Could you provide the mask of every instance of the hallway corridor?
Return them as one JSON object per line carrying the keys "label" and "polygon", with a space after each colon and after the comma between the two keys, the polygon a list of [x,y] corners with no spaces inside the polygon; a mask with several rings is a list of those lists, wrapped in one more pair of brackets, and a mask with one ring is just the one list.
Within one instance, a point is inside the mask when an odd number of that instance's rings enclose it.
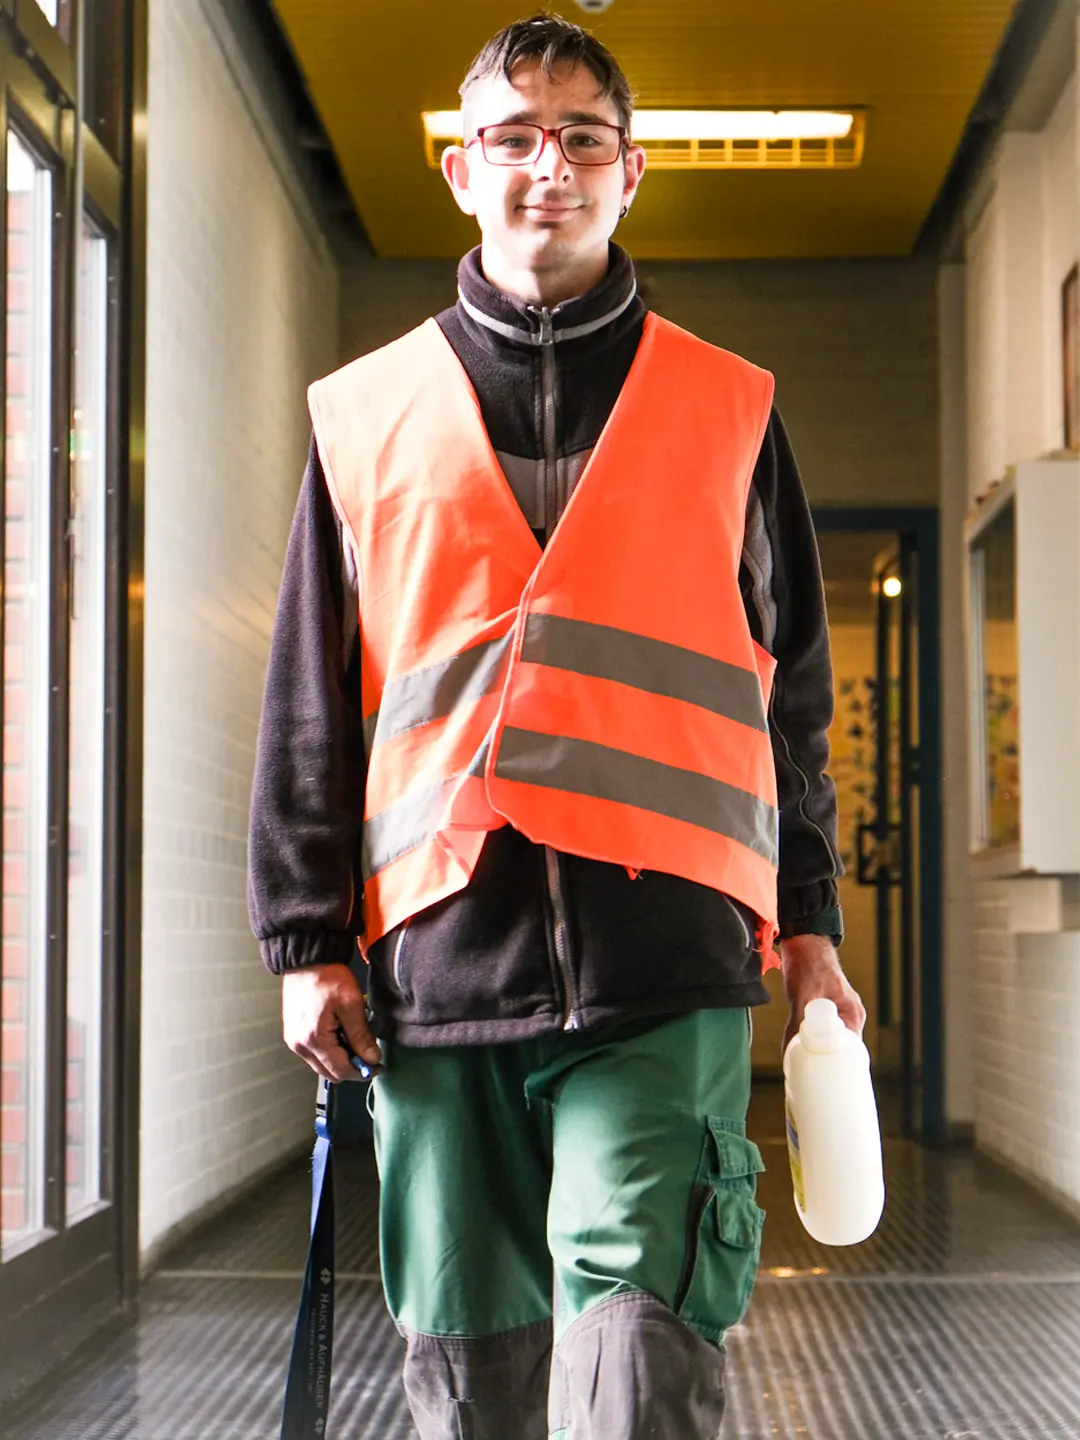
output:
{"label": "hallway corridor", "polygon": [[[722,1440],[1028,1440],[1035,1436],[1080,1439],[1080,1228],[996,1165],[968,1151],[934,1154],[902,1140],[886,1141],[888,1197],[884,1222],[875,1238],[853,1251],[827,1251],[806,1237],[793,1213],[776,1089],[761,1086],[749,1124],[769,1167],[758,1196],[768,1211],[760,1281],[746,1322],[730,1334],[729,1407]],[[176,1250],[144,1288],[138,1314],[67,1366],[61,1387],[45,1386],[0,1420],[2,1440],[274,1440],[306,1237],[308,1178],[299,1164]],[[339,1172],[339,1195],[351,1189],[361,1203],[339,1206],[338,1316],[331,1440],[404,1440],[413,1435],[398,1385],[398,1338],[385,1314],[376,1276],[375,1174],[368,1155],[345,1154]]]}

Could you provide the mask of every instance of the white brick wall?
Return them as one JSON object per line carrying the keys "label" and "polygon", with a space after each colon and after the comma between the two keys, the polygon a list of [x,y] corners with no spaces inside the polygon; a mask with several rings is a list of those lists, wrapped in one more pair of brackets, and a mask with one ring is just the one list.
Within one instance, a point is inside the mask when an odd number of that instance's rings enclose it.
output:
{"label": "white brick wall", "polygon": [[[967,473],[962,500],[980,492],[1009,465],[1062,445],[1061,283],[1080,255],[1080,118],[1075,74],[1038,132],[1005,135],[987,170],[982,213],[968,215],[966,296]],[[1080,931],[1075,903],[1068,897],[1059,911],[1045,903],[1047,882],[979,878],[977,871],[972,889],[973,917],[971,984],[975,1140],[1072,1206],[1080,1205]],[[954,539],[961,525],[959,464],[945,478]],[[966,797],[953,778],[949,794],[966,810]]]}
{"label": "white brick wall", "polygon": [[1080,932],[1013,934],[1009,930],[1010,905],[1002,885],[984,881],[977,886],[975,945],[976,1131],[978,1142],[1074,1204],[1080,1204],[1080,1050],[1075,1042],[1080,1022]]}
{"label": "white brick wall", "polygon": [[1062,350],[1060,339],[1061,285],[1080,254],[1080,94],[1075,73],[1049,120],[1044,133],[1041,172],[1044,217],[1040,310],[1051,321],[1043,326],[1045,384],[1041,416],[1043,449],[1055,449],[1062,443],[1063,415]]}
{"label": "white brick wall", "polygon": [[456,262],[445,260],[405,260],[360,259],[343,269],[341,276],[341,320],[339,342],[340,360],[344,363],[390,342],[456,301]]}
{"label": "white brick wall", "polygon": [[1061,287],[1080,250],[1080,139],[1075,75],[1059,98],[1042,132],[1005,134],[988,169],[988,199],[978,216],[972,216],[964,250],[968,271],[967,302],[969,494],[976,495],[1004,474],[1007,467],[1063,445],[1063,400],[1061,358]]}
{"label": "white brick wall", "polygon": [[965,256],[967,272],[966,337],[967,371],[968,462],[967,491],[971,497],[983,490],[990,481],[1003,475],[1006,463],[1007,371],[1007,348],[1004,340],[1006,275],[1003,228],[999,205],[993,196],[968,235]]}
{"label": "white brick wall", "polygon": [[280,1042],[280,985],[264,972],[248,928],[245,899],[246,835],[254,747],[267,651],[285,543],[306,452],[305,384],[337,363],[337,278],[325,243],[292,201],[274,147],[247,106],[200,0],[153,0],[150,6],[143,1005],[142,1032],[141,1247],[147,1257],[186,1220],[300,1144],[310,1132],[313,1080]]}
{"label": "white brick wall", "polygon": [[674,322],[775,372],[776,400],[789,431],[807,491],[813,504],[874,505],[935,504],[938,494],[935,274],[931,266],[915,261],[845,261],[687,264],[643,262],[639,275],[657,309]]}
{"label": "white brick wall", "polygon": [[[649,304],[674,322],[775,372],[778,403],[790,433],[808,491],[813,502],[842,505],[935,504],[938,498],[935,271],[929,265],[913,261],[667,263],[650,261],[639,266],[639,279]],[[342,358],[349,358],[379,346],[455,300],[455,266],[448,262],[373,261],[352,268],[342,277]]]}
{"label": "white brick wall", "polygon": [[972,970],[972,893],[969,860],[968,776],[969,772],[966,667],[963,521],[967,505],[967,478],[965,266],[954,264],[941,267],[938,283],[941,501],[940,506],[941,548],[940,581],[941,613],[943,812],[943,988],[945,1075],[944,1112],[949,1123],[967,1128],[974,1118]]}

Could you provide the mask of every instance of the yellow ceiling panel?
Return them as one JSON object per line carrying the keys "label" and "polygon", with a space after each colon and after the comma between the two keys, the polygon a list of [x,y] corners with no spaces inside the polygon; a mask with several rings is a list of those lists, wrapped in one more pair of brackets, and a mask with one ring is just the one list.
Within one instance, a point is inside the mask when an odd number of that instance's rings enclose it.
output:
{"label": "yellow ceiling panel", "polygon": [[[1015,4],[1010,0],[622,0],[601,16],[587,16],[568,0],[562,13],[592,29],[615,54],[629,77],[638,107],[866,108],[867,124],[863,164],[845,171],[656,172],[647,176],[619,237],[638,258],[680,259],[908,254],[943,178]],[[471,58],[493,32],[530,9],[492,0],[449,6],[428,0],[274,0],[369,235],[380,256],[455,257],[477,241],[475,223],[458,212],[443,179],[425,163],[422,111],[457,108],[457,86]]]}

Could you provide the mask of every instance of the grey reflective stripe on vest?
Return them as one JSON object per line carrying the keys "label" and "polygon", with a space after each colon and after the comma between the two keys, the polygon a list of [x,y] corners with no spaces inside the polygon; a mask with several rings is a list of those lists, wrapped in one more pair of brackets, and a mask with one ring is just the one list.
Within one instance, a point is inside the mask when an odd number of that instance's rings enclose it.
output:
{"label": "grey reflective stripe on vest", "polygon": [[521,659],[530,662],[622,683],[640,690],[688,702],[764,733],[768,727],[758,674],[699,652],[620,629],[548,614],[530,614],[527,621]]}
{"label": "grey reflective stripe on vest", "polygon": [[[735,839],[776,865],[778,852],[777,810],[754,795],[700,773],[646,759],[598,744],[507,728],[503,736],[495,772],[497,776],[623,803],[681,820]],[[765,733],[767,725],[758,675],[694,651],[615,628],[544,614],[532,614],[527,618],[521,660],[622,683],[639,690],[685,701]],[[499,687],[510,634],[390,682],[378,712],[364,723],[367,752],[395,736],[450,715],[459,704],[473,702]],[[365,881],[433,836],[458,776],[412,793],[364,823],[361,867]],[[490,736],[464,773],[483,774]]]}
{"label": "grey reflective stripe on vest", "polygon": [[406,853],[417,848],[433,836],[450,794],[461,777],[483,775],[490,747],[490,733],[466,770],[447,780],[414,792],[379,814],[365,821],[363,828],[361,866],[365,882]]}
{"label": "grey reflective stripe on vest", "polygon": [[778,864],[778,812],[771,804],[748,792],[711,777],[592,742],[509,728],[503,732],[495,764],[495,777],[580,794],[654,812],[733,839],[762,856],[772,865]]}
{"label": "grey reflective stripe on vest", "polygon": [[377,746],[405,732],[450,715],[459,704],[474,702],[497,687],[499,679],[499,663],[513,638],[509,635],[478,645],[447,659],[391,681],[383,692],[379,710],[364,721],[364,742],[368,755]]}

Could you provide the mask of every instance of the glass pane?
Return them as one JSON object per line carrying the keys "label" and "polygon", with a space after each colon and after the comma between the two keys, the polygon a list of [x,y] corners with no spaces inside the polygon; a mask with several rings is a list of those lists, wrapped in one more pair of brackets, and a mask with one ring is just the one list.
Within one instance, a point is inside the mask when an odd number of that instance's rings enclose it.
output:
{"label": "glass pane", "polygon": [[987,526],[974,546],[975,572],[981,583],[980,603],[973,607],[981,621],[982,683],[982,703],[984,731],[986,830],[982,840],[990,846],[1010,846],[1019,843],[1020,805],[1018,683],[1018,638],[1016,604],[1015,507],[1011,501]]}
{"label": "glass pane", "polygon": [[65,40],[69,40],[70,36],[71,0],[36,0],[37,6]]}
{"label": "glass pane", "polygon": [[49,588],[49,549],[52,214],[52,176],[11,133],[7,143],[7,372],[3,582],[3,917],[0,959],[3,993],[3,1019],[0,1043],[3,1071],[3,1102],[0,1120],[2,1163],[0,1230],[5,1246],[43,1227],[45,1013]]}
{"label": "glass pane", "polygon": [[108,285],[108,242],[86,223],[81,237],[76,305],[75,396],[72,467],[69,783],[66,1189],[68,1222],[100,1199],[102,931],[104,791],[106,492]]}
{"label": "glass pane", "polygon": [[111,155],[118,160],[121,156],[122,140],[124,61],[125,46],[124,37],[125,6],[121,0],[97,0],[87,10],[85,18],[86,30],[85,40],[86,52],[84,75],[84,114],[86,122]]}
{"label": "glass pane", "polygon": [[[818,536],[828,608],[829,638],[834,674],[834,717],[828,733],[830,751],[829,772],[837,789],[838,845],[846,874],[837,882],[847,938],[843,955],[850,979],[867,1006],[868,1020],[865,1037],[879,1071],[896,1067],[888,1037],[877,1028],[877,941],[876,888],[858,883],[858,827],[875,823],[877,815],[877,657],[876,653],[878,601],[874,578],[883,557],[896,547],[891,532],[825,532]],[[787,1011],[783,1002],[776,1009]]]}

